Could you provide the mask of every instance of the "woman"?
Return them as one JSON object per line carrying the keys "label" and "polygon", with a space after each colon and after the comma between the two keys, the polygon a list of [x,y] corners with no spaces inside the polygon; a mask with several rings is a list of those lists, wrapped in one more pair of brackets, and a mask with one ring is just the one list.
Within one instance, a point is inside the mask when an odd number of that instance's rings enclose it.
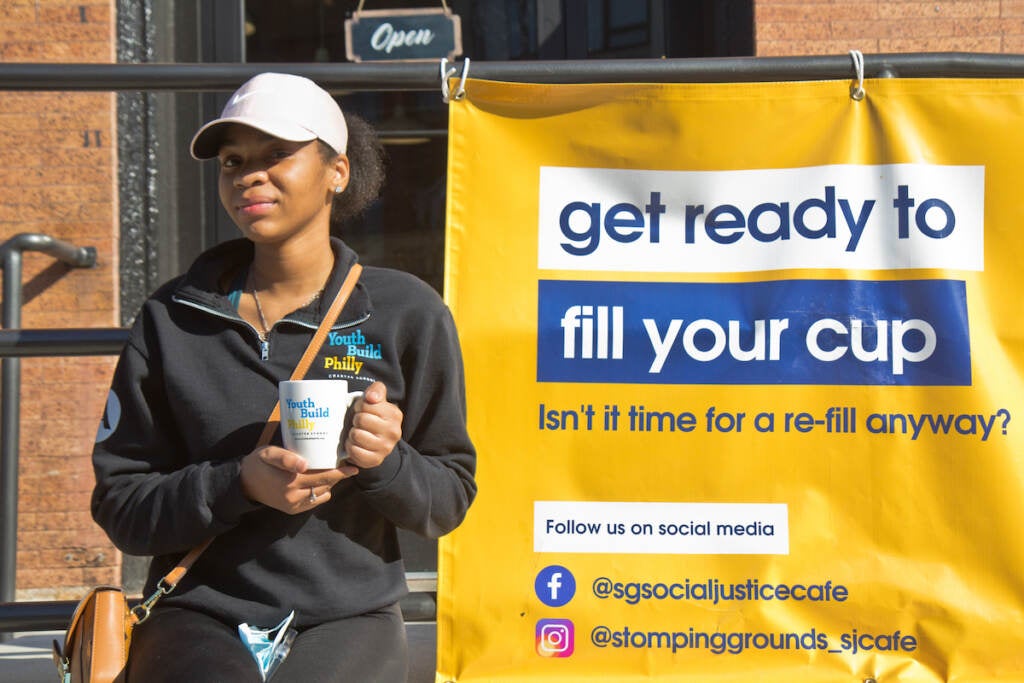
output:
{"label": "woman", "polygon": [[330,233],[331,213],[352,217],[376,197],[383,177],[380,147],[368,125],[343,114],[332,97],[306,78],[270,73],[254,77],[233,94],[221,117],[201,128],[191,143],[196,159],[217,157],[220,167],[219,196],[243,237],[202,253],[186,274],[161,287],[143,306],[117,367],[94,453],[93,516],[120,549],[134,555],[153,555],[146,595],[186,551],[212,537],[212,543],[174,592],[163,598],[149,619],[134,630],[127,681],[259,681],[261,673],[238,632],[239,624],[270,629],[293,611],[298,637],[274,677],[276,681],[405,681],[407,662],[404,626],[397,603],[407,590],[395,529],[399,527],[437,538],[458,526],[475,494],[475,452],[466,431],[463,373],[456,332],[448,310],[429,286],[399,271],[367,267],[306,377],[348,380],[351,389],[364,391],[342,445],[346,458],[338,469],[308,471],[303,458],[281,447],[279,434],[269,446],[254,448],[277,397],[277,382],[287,379],[357,255]]}

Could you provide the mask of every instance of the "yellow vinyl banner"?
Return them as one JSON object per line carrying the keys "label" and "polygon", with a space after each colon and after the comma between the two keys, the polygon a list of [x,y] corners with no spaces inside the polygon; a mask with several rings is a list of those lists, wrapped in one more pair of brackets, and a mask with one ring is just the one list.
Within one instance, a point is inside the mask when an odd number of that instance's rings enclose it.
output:
{"label": "yellow vinyl banner", "polygon": [[864,100],[851,99],[849,83],[537,85],[468,81],[466,98],[451,104],[448,194],[447,294],[464,346],[470,427],[479,452],[479,496],[464,524],[440,544],[437,681],[934,682],[1024,681],[1024,390],[1022,386],[1024,259],[1024,82],[1016,80],[894,79],[867,82]]}

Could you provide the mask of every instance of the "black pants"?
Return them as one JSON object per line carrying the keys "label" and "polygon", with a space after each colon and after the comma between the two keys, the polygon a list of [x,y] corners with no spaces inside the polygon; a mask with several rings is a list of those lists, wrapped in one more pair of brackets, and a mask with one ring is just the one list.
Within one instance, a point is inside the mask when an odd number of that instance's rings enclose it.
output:
{"label": "black pants", "polygon": [[[257,683],[261,680],[257,664],[237,633],[237,625],[231,626],[204,614],[173,607],[161,607],[154,610],[152,617],[134,630],[130,652],[127,683],[158,683],[163,681],[177,683]],[[400,609],[395,605],[383,610],[309,628],[298,634],[288,655],[271,679],[275,683],[357,682],[405,683],[408,669],[408,650],[405,629]]]}

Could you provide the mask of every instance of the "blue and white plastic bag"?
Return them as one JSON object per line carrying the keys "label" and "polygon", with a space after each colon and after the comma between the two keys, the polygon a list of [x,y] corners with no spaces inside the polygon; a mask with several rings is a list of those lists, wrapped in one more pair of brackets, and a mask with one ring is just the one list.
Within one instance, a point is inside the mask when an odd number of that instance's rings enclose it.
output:
{"label": "blue and white plastic bag", "polygon": [[289,627],[294,617],[294,610],[285,619],[276,626],[270,629],[260,629],[251,627],[244,622],[238,626],[239,635],[257,662],[263,681],[269,680],[277,668],[290,651],[291,645],[298,631]]}

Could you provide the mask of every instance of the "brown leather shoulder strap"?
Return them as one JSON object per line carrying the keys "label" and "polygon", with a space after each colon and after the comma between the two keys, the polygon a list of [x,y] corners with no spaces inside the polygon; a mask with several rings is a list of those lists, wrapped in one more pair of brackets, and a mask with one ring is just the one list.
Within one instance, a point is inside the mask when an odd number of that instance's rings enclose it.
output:
{"label": "brown leather shoulder strap", "polygon": [[338,317],[354,289],[361,274],[362,268],[360,264],[354,263],[351,267],[337,294],[310,342],[291,375],[291,379],[296,380],[304,377],[324,342],[331,328]]}

